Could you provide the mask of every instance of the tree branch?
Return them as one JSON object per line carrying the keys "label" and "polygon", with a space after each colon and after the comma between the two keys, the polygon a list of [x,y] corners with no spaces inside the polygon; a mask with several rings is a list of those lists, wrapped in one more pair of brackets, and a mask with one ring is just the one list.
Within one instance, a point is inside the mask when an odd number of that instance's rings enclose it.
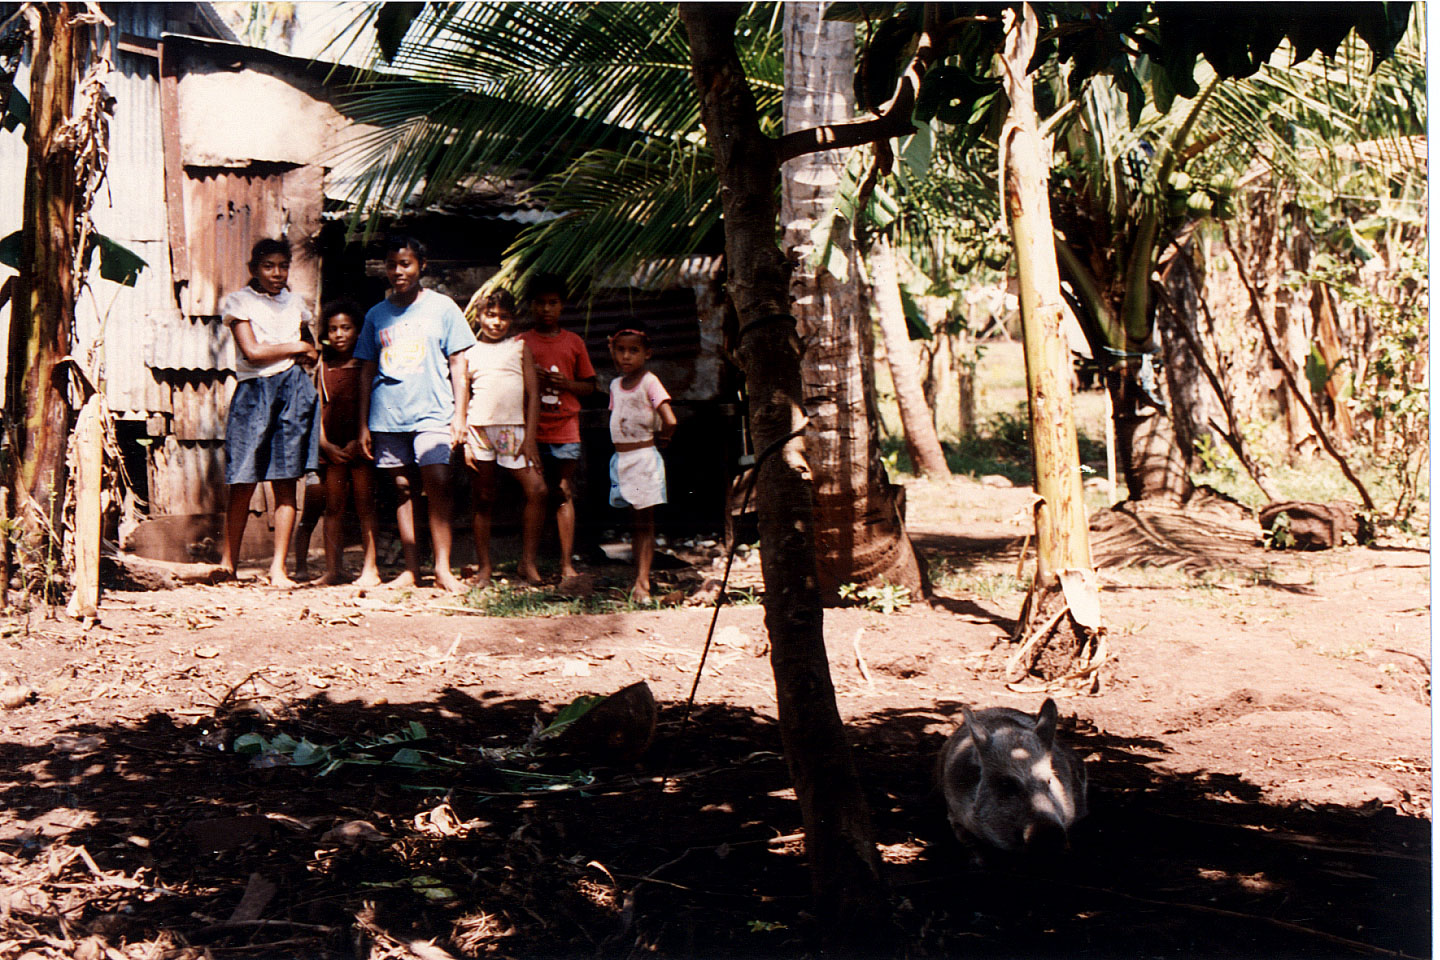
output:
{"label": "tree branch", "polygon": [[853,148],[864,144],[906,135],[915,129],[913,113],[921,79],[930,66],[942,56],[944,45],[937,33],[942,32],[929,22],[934,10],[926,10],[927,23],[918,40],[915,53],[901,76],[895,93],[876,116],[837,124],[829,124],[790,132],[776,140],[776,155],[780,164],[799,156],[828,150]]}
{"label": "tree branch", "polygon": [[1359,493],[1366,508],[1372,512],[1377,508],[1363,483],[1353,471],[1345,457],[1341,454],[1330,439],[1314,407],[1299,388],[1295,375],[1276,344],[1258,294],[1232,241],[1228,225],[1222,225],[1225,244],[1235,263],[1238,277],[1248,293],[1257,322],[1260,327],[1266,346],[1297,401],[1306,412],[1314,430],[1322,445],[1339,466],[1342,472]]}

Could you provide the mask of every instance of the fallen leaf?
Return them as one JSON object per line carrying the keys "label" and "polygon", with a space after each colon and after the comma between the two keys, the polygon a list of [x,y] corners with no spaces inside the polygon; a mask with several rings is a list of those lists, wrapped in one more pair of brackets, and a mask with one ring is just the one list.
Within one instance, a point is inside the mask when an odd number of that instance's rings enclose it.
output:
{"label": "fallen leaf", "polygon": [[219,656],[220,650],[214,647],[207,646],[195,648],[193,652],[194,656],[204,659],[211,659]]}
{"label": "fallen leaf", "polygon": [[364,842],[385,842],[390,839],[378,831],[371,822],[363,820],[352,820],[339,825],[326,832],[320,839],[320,843],[337,843],[354,846]]}

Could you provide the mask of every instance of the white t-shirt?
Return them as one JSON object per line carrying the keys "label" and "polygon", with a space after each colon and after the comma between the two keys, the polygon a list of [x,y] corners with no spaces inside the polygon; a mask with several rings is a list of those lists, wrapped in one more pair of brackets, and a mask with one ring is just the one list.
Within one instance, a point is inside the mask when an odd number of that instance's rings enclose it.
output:
{"label": "white t-shirt", "polygon": [[671,397],[654,373],[646,371],[634,388],[628,390],[623,387],[621,378],[616,378],[609,383],[610,409],[610,430],[612,441],[618,443],[642,442],[652,440],[659,427],[658,407]]}
{"label": "white t-shirt", "polygon": [[471,391],[468,412],[468,424],[477,426],[524,425],[524,381],[523,358],[525,343],[515,337],[495,343],[480,340],[466,352]]}
{"label": "white t-shirt", "polygon": [[[227,295],[220,305],[223,323],[231,329],[236,320],[249,321],[256,341],[261,344],[293,343],[301,340],[301,328],[310,322],[312,315],[301,298],[287,289],[272,297],[248,285]],[[273,376],[290,368],[296,362],[292,356],[259,366],[252,365],[236,345],[236,371],[237,381]]]}

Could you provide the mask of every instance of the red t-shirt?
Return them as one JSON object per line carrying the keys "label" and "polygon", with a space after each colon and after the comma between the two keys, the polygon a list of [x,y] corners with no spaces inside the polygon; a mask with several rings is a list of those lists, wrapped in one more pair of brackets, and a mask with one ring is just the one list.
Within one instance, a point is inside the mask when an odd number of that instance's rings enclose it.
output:
{"label": "red t-shirt", "polygon": [[[569,380],[587,380],[595,376],[584,341],[572,332],[564,330],[548,335],[532,329],[518,334],[530,347],[537,371],[552,371]],[[581,408],[579,399],[569,391],[550,391],[541,380],[540,412],[536,433],[536,442],[554,444],[580,442],[578,414]]]}

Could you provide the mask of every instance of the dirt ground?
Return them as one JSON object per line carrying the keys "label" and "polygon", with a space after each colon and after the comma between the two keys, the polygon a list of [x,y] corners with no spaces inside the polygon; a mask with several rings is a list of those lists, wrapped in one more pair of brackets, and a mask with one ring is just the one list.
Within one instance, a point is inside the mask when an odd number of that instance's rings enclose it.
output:
{"label": "dirt ground", "polygon": [[[35,695],[0,712],[0,958],[592,956],[748,956],[805,954],[813,941],[797,806],[781,755],[760,605],[725,606],[688,724],[681,719],[712,612],[701,607],[520,619],[464,614],[436,591],[306,587],[283,593],[247,583],[105,596],[100,622],[84,626],[36,611],[3,619],[0,667]],[[1015,575],[1027,519],[1028,491],[962,481],[911,485],[911,530],[939,573],[936,600],[887,614],[854,608],[827,611],[824,623],[839,704],[853,735],[893,896],[895,956],[1429,956],[1432,950],[1429,552],[1401,544],[1300,555],[1259,550],[1206,571],[1127,566],[1124,555],[1098,555],[1111,658],[1100,694],[1061,699],[1062,733],[1087,761],[1092,808],[1059,865],[975,864],[949,835],[929,783],[934,755],[965,703],[1037,709],[1042,697],[1008,692],[1000,677],[1022,595]],[[512,752],[578,694],[610,692],[644,679],[661,706],[657,739],[638,763],[606,766],[584,756]],[[759,582],[754,560],[739,567],[739,587]],[[312,745],[275,754],[278,733]]]}

